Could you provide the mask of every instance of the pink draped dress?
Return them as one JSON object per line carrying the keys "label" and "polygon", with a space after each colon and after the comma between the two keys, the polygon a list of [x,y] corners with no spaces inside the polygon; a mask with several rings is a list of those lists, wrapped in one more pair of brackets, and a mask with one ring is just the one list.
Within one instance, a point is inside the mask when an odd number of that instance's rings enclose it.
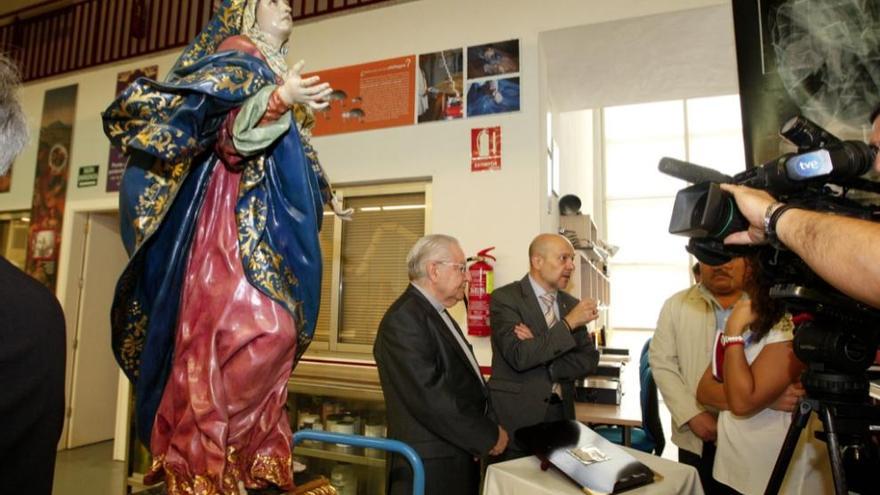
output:
{"label": "pink draped dress", "polygon": [[[236,154],[230,137],[237,110],[228,115],[215,147],[217,156],[195,232],[184,278],[171,374],[165,387],[152,430],[151,449],[154,458],[151,472],[144,478],[147,484],[165,479],[169,494],[239,494],[238,482],[249,488],[263,488],[273,484],[285,489],[292,489],[291,429],[286,412],[287,387],[296,347],[296,329],[291,315],[280,305],[252,286],[244,275],[239,249],[235,208],[241,175],[237,167],[243,159]],[[247,38],[236,36],[223,41],[217,51],[234,49],[264,58]],[[286,109],[274,95],[261,122],[278,118]]]}

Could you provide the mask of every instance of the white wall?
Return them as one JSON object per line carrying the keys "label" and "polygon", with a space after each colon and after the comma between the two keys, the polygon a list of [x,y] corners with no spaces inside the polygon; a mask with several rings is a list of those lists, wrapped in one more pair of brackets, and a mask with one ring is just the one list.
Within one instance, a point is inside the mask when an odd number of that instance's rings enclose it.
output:
{"label": "white wall", "polygon": [[[528,270],[526,247],[536,234],[555,230],[558,226],[556,205],[547,213],[545,150],[546,142],[545,113],[554,109],[548,98],[548,80],[553,76],[545,71],[538,37],[544,31],[729,2],[725,0],[638,0],[618,1],[552,0],[541,2],[526,0],[423,0],[332,19],[300,27],[294,34],[291,47],[292,59],[304,58],[311,69],[329,68],[400,55],[428,53],[439,50],[515,38],[520,38],[521,112],[355,134],[326,137],[314,141],[324,164],[334,181],[353,181],[411,176],[433,176],[433,230],[458,236],[467,254],[492,245],[497,246],[495,275],[496,287],[517,280]],[[470,173],[467,154],[471,127],[502,125],[502,171]],[[593,201],[592,188],[576,169],[586,150],[575,150],[561,177],[574,179],[562,191],[578,193],[586,205]],[[487,366],[492,361],[489,339],[470,338],[480,363]]]}
{"label": "white wall", "polygon": [[[521,109],[519,113],[321,138],[314,143],[334,181],[353,181],[414,176],[432,176],[434,181],[433,204],[435,232],[448,232],[460,238],[467,254],[491,245],[497,246],[496,282],[500,285],[520,278],[527,268],[526,246],[537,233],[555,228],[555,222],[546,220],[543,97],[540,93],[538,34],[543,31],[709,5],[728,4],[726,0],[640,0],[618,1],[551,0],[539,3],[527,0],[421,0],[322,21],[297,28],[291,44],[292,59],[305,58],[310,69],[337,67],[371,60],[514,38],[521,39]],[[471,126],[502,125],[503,164],[501,172],[470,173],[467,154]]]}
{"label": "white wall", "polygon": [[618,105],[726,94],[738,89],[732,8],[727,2],[719,5],[552,30],[541,33],[540,38],[550,78],[550,96],[557,111],[561,112]]}
{"label": "white wall", "polygon": [[560,113],[555,116],[555,133],[560,152],[560,195],[573,194],[577,195],[582,201],[581,213],[595,216],[595,210],[593,200],[596,196],[594,192],[594,149],[593,142],[594,134],[592,109]]}
{"label": "white wall", "polygon": [[[519,279],[527,269],[526,246],[537,233],[555,229],[554,214],[546,214],[545,137],[544,113],[553,107],[543,89],[552,74],[540,74],[538,36],[544,31],[720,4],[728,5],[730,0],[551,0],[536,2],[529,0],[419,0],[299,25],[292,36],[290,60],[306,59],[308,70],[327,69],[387,58],[516,38],[520,39],[521,112],[317,138],[313,142],[331,178],[337,183],[430,176],[433,180],[433,230],[458,236],[467,254],[492,245],[497,246],[496,285]],[[101,129],[100,113],[113,98],[117,72],[156,63],[163,78],[176,56],[173,52],[156,57],[98,68],[27,85],[22,95],[33,138],[15,164],[11,194],[0,194],[0,211],[30,208],[43,94],[49,89],[78,82],[79,89],[72,149],[68,202],[113,197],[103,192],[109,145]],[[497,172],[470,173],[469,152],[470,128],[502,125],[502,169]],[[578,192],[586,207],[594,200],[587,182],[588,171],[566,165],[563,177],[574,177],[571,192]],[[78,190],[74,179],[78,166],[101,164],[101,178],[97,187]],[[572,152],[571,160],[581,160],[590,150],[562,150],[563,156]],[[484,338],[479,349],[480,361],[485,364]],[[582,129],[588,124],[578,117],[572,117]]]}

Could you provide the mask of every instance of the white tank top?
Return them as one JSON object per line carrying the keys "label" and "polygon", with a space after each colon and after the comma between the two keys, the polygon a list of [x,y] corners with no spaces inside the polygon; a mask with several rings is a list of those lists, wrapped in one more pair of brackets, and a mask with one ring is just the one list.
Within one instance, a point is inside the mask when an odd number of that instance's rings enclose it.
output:
{"label": "white tank top", "polygon": [[[729,410],[719,413],[717,435],[717,450],[713,470],[713,478],[746,495],[762,494],[769,480],[792,418],[791,413],[766,408],[749,417],[733,415]],[[815,438],[814,432],[823,428],[817,416],[813,414],[805,430],[801,432],[800,440],[790,463],[780,494],[833,494],[833,480],[825,444]],[[766,345],[793,340],[790,325],[775,326],[761,341],[751,343],[744,348],[747,361],[751,365]],[[751,332],[747,332],[745,336],[749,337]]]}

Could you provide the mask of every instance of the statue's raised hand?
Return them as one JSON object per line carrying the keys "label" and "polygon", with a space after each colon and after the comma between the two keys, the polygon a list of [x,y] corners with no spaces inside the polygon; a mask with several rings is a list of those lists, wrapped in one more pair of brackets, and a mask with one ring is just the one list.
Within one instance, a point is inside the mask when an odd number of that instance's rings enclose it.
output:
{"label": "statue's raised hand", "polygon": [[351,221],[354,212],[354,208],[345,208],[342,202],[338,198],[334,193],[331,198],[330,204],[333,211],[337,217],[344,221]]}
{"label": "statue's raised hand", "polygon": [[327,107],[329,103],[326,99],[333,91],[328,83],[319,83],[320,79],[319,76],[314,76],[304,79],[300,76],[304,65],[304,61],[300,60],[285,75],[284,82],[279,88],[279,95],[284,102],[289,106],[297,103],[306,104],[314,110],[320,110]]}

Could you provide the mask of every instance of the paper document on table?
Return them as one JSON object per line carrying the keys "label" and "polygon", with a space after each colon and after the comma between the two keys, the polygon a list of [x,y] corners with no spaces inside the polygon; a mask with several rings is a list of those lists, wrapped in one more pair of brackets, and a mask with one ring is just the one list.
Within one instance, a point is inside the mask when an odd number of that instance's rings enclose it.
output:
{"label": "paper document on table", "polygon": [[594,493],[615,493],[653,482],[654,473],[644,464],[621,448],[579,422],[573,420],[544,423],[522,428],[516,431],[515,438],[542,461],[547,461],[564,473],[587,492]]}
{"label": "paper document on table", "polygon": [[589,465],[598,462],[606,461],[610,458],[597,447],[591,445],[589,446],[582,446],[572,449],[568,449],[568,453],[576,458],[584,465]]}

